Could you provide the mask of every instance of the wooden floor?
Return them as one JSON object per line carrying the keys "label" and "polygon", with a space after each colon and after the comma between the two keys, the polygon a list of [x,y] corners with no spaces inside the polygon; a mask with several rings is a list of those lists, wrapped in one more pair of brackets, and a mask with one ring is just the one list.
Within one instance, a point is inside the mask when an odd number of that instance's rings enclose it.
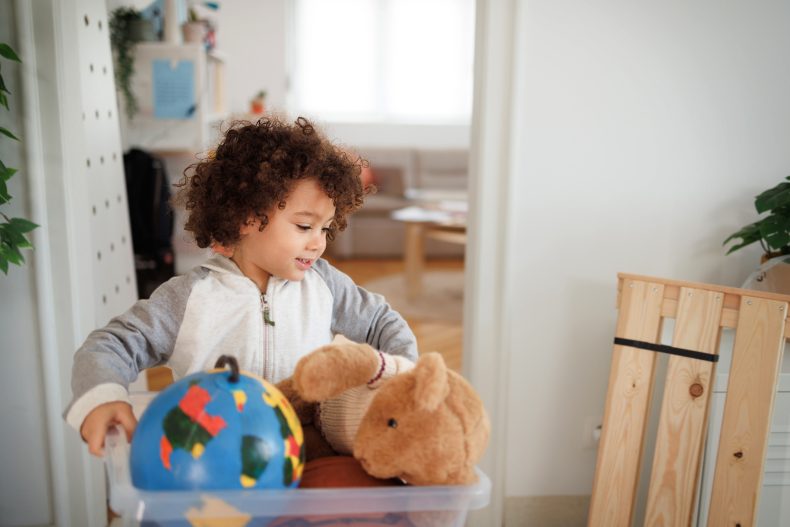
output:
{"label": "wooden floor", "polygon": [[[460,372],[461,366],[463,332],[461,323],[446,322],[405,318],[415,334],[420,352],[437,351],[442,354],[448,367]],[[339,259],[327,258],[333,265],[351,277],[356,283],[364,286],[365,282],[386,276],[403,272],[404,266],[403,261],[399,259]],[[173,380],[169,369],[162,367],[148,370],[147,375],[149,390],[160,390]],[[463,259],[428,260],[426,266],[428,270],[451,270],[463,269]]]}
{"label": "wooden floor", "polygon": [[[448,367],[460,372],[461,366],[463,332],[461,323],[444,322],[406,318],[417,339],[420,352],[438,351],[442,354]],[[403,260],[395,259],[382,260],[378,259],[356,259],[340,260],[330,259],[331,263],[347,274],[358,284],[364,286],[365,282],[388,275],[403,272]],[[464,265],[462,259],[428,260],[426,266],[428,270],[451,270],[463,269]]]}

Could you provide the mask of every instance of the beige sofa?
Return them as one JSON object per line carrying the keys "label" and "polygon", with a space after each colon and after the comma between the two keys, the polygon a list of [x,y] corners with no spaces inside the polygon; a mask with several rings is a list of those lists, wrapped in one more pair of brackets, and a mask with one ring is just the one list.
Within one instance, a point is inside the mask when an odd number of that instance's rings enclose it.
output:
{"label": "beige sofa", "polygon": [[[363,207],[350,218],[348,227],[329,246],[327,252],[336,258],[383,257],[402,257],[404,244],[404,224],[391,218],[391,213],[400,208],[438,199],[463,199],[467,189],[468,150],[393,149],[366,149],[360,153],[369,160],[377,190],[375,194],[368,196]],[[461,245],[438,241],[428,240],[426,244],[427,257],[461,257],[465,248]]]}

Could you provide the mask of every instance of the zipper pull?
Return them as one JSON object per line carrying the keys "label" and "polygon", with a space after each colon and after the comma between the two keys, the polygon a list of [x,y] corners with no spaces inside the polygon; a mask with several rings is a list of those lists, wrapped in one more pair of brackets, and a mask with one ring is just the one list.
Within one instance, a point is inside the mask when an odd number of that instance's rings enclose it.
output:
{"label": "zipper pull", "polygon": [[275,322],[270,318],[270,312],[268,304],[266,298],[266,294],[261,294],[262,310],[264,323],[271,326],[275,326]]}

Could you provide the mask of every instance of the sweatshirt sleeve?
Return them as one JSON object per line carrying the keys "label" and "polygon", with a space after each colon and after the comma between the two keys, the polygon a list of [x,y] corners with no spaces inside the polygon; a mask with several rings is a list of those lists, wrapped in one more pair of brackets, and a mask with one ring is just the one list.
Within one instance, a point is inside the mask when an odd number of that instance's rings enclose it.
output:
{"label": "sweatshirt sleeve", "polygon": [[66,421],[78,431],[88,413],[101,404],[114,401],[128,401],[128,385],[135,380],[141,370],[165,363],[172,353],[192,286],[196,280],[205,275],[206,269],[197,268],[186,275],[174,277],[154,291],[149,299],[139,300],[126,312],[114,318],[105,327],[92,331],[74,356],[71,381],[73,397],[64,414]]}
{"label": "sweatshirt sleeve", "polygon": [[350,277],[333,267],[326,260],[321,259],[316,262],[314,267],[324,280],[332,293],[333,299],[332,334],[341,334],[353,341],[367,343],[376,349],[394,355],[399,355],[416,362],[418,353],[416,337],[402,316],[389,305],[383,296],[366,290],[354,283]]}

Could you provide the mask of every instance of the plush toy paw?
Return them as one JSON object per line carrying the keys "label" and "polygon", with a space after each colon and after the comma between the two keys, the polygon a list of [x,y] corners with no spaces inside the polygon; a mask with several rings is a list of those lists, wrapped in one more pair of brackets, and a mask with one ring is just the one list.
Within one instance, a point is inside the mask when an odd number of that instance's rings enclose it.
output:
{"label": "plush toy paw", "polygon": [[294,387],[293,378],[287,378],[276,385],[289,402],[296,413],[302,426],[304,439],[306,457],[306,461],[311,461],[318,458],[338,455],[331,446],[317,429],[314,423],[314,419],[317,407],[317,403],[313,402],[308,402],[302,399]]}
{"label": "plush toy paw", "polygon": [[275,385],[289,402],[296,413],[302,425],[312,424],[317,406],[316,402],[310,402],[303,400],[294,386],[294,382],[292,378],[288,378]]}
{"label": "plush toy paw", "polygon": [[353,387],[366,384],[375,377],[381,366],[381,358],[377,351],[367,344],[355,343],[338,334],[331,344],[322,347],[301,358],[297,364],[293,376],[293,387],[304,401],[323,401],[337,396]]}

